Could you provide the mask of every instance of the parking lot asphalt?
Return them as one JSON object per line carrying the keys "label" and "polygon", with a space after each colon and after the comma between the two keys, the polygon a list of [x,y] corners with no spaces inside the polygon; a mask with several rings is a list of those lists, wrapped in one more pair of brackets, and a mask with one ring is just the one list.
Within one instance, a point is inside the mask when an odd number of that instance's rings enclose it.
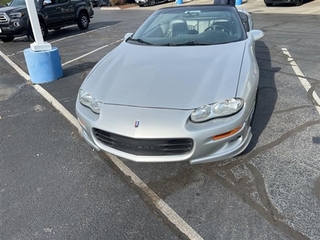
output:
{"label": "parking lot asphalt", "polygon": [[0,148],[1,152],[0,171],[0,239],[162,239],[178,239],[175,234],[154,215],[140,198],[138,194],[115,174],[113,168],[107,165],[96,152],[92,151],[80,138],[76,129],[48,102],[0,57],[1,72],[0,105],[1,112],[0,117]]}
{"label": "parking lot asphalt", "polygon": [[[312,105],[312,94],[305,91],[277,44],[277,38],[283,39],[280,46],[291,46],[289,40],[284,40],[271,26],[276,26],[279,21],[286,21],[285,29],[294,28],[289,19],[296,19],[296,14],[276,19],[266,13],[262,16],[258,7],[252,7],[258,28],[264,28],[267,34],[266,40],[257,43],[257,55],[261,72],[260,92],[253,143],[246,154],[225,163],[191,166],[187,163],[157,164],[138,164],[124,160],[114,161],[104,154],[93,151],[80,137],[75,126],[49,102],[43,98],[29,82],[1,56],[0,59],[0,153],[0,239],[203,239],[320,239],[319,191],[320,186],[318,161],[319,131],[319,114],[316,107]],[[75,97],[79,86],[94,64],[118,44],[125,32],[131,32],[153,11],[152,7],[131,9],[139,12],[128,11],[124,14],[108,13],[104,10],[96,10],[97,21],[93,20],[90,31],[83,37],[76,28],[51,33],[48,40],[60,49],[63,61],[64,78],[41,86],[56,99],[74,116]],[[27,74],[22,52],[30,43],[23,37],[12,43],[1,44],[1,51]],[[308,70],[307,77],[312,79],[313,90],[318,79],[317,68],[309,69],[302,60],[301,46],[297,43],[294,53],[304,70]],[[118,164],[124,164],[144,182],[137,181],[134,176],[120,168]],[[319,35],[318,31],[314,36],[309,34],[305,41],[310,45]],[[248,9],[255,3],[261,5],[257,0],[242,4]],[[309,5],[320,1],[304,4],[317,14],[316,8]],[[279,6],[264,11],[276,11],[285,7]],[[290,7],[280,11],[294,11]],[[187,4],[204,2],[195,0]],[[169,214],[178,214],[170,219]],[[317,62],[317,58],[308,61]]]}

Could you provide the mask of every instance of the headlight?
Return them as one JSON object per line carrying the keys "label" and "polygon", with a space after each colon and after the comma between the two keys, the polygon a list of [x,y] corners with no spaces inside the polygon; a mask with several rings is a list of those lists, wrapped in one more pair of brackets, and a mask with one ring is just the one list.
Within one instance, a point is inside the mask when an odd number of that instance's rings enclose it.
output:
{"label": "headlight", "polygon": [[20,18],[25,15],[25,12],[14,12],[16,13],[11,13],[8,15],[12,18]]}
{"label": "headlight", "polygon": [[78,98],[81,104],[82,104],[87,107],[88,107],[95,113],[99,114],[100,112],[99,104],[97,100],[94,98],[88,93],[81,89],[80,89],[78,93]]}
{"label": "headlight", "polygon": [[222,101],[209,105],[202,106],[194,110],[191,115],[191,120],[194,122],[202,122],[215,118],[228,116],[236,113],[240,111],[242,108],[244,104],[244,100],[240,98],[233,98]]}

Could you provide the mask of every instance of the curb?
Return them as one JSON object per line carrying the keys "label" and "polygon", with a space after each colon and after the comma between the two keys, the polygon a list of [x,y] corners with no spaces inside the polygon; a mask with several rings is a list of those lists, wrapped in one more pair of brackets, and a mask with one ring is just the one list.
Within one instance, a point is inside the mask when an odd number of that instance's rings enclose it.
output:
{"label": "curb", "polygon": [[119,7],[100,7],[100,10],[123,10]]}

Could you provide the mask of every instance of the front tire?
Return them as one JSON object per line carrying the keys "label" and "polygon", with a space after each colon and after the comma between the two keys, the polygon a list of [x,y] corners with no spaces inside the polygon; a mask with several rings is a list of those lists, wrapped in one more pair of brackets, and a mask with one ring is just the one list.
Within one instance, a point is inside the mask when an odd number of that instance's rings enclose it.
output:
{"label": "front tire", "polygon": [[[40,27],[43,39],[44,40],[46,39],[48,31],[44,23],[40,22]],[[27,35],[27,36],[29,39],[29,40],[34,42],[35,40],[33,32],[31,27],[30,25],[29,31]]]}
{"label": "front tire", "polygon": [[265,2],[265,5],[268,7],[273,5],[273,3],[269,3]]}
{"label": "front tire", "polygon": [[296,0],[295,4],[293,5],[297,6],[301,6],[303,4],[303,0]]}
{"label": "front tire", "polygon": [[77,22],[79,29],[84,30],[88,28],[89,24],[89,18],[88,14],[84,13],[85,12],[81,12],[78,17],[78,24]]}
{"label": "front tire", "polygon": [[8,37],[0,37],[0,40],[3,42],[12,42],[13,41],[15,37],[10,37],[12,36]]}

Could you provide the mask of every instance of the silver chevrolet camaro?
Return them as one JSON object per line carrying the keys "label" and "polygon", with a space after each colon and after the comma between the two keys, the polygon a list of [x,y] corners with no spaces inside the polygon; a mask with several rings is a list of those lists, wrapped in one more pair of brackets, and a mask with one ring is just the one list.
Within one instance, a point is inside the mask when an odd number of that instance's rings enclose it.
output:
{"label": "silver chevrolet camaro", "polygon": [[122,43],[97,63],[80,87],[76,103],[76,113],[82,129],[80,133],[93,148],[105,151],[123,158],[139,162],[167,162],[188,160],[191,164],[217,161],[233,157],[241,153],[248,145],[252,137],[250,124],[254,113],[259,77],[259,71],[255,55],[255,42],[264,36],[262,31],[252,29],[253,23],[251,16],[247,12],[238,10],[234,6],[204,5],[194,5],[164,8],[156,11],[133,33],[126,34]]}

